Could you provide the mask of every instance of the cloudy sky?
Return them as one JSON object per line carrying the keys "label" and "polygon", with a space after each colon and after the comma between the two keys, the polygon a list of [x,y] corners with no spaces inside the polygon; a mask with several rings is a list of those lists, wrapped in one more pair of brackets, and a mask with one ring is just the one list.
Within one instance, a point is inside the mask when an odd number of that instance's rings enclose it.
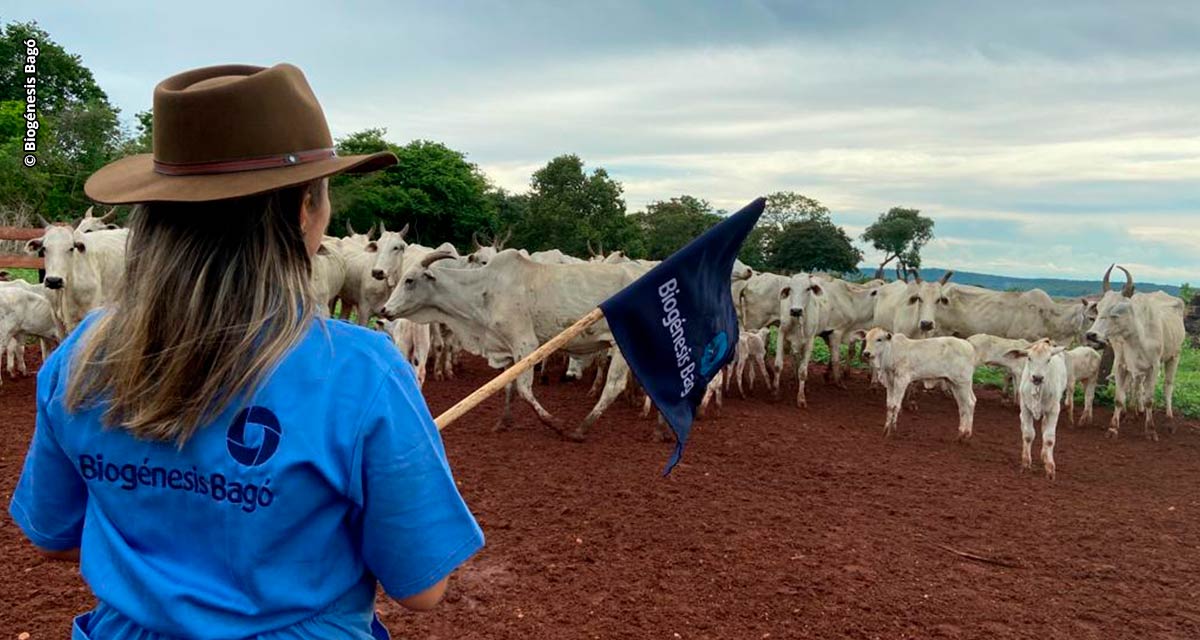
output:
{"label": "cloudy sky", "polygon": [[623,181],[629,209],[687,192],[730,210],[767,191],[796,190],[824,202],[853,236],[891,205],[914,206],[935,219],[937,239],[926,249],[926,265],[1015,275],[1097,278],[1113,259],[1130,266],[1139,279],[1167,283],[1200,282],[1200,14],[1194,2],[859,2],[848,0],[801,2],[663,0],[659,2],[334,2],[64,3],[46,0],[3,11],[0,19],[37,19],[59,43],[81,56],[126,115],[148,108],[153,84],[181,69],[224,62],[295,63],[306,71],[337,135],[383,125],[393,140],[434,139],[466,152],[500,187],[524,191],[532,171],[557,154],[572,152]]}

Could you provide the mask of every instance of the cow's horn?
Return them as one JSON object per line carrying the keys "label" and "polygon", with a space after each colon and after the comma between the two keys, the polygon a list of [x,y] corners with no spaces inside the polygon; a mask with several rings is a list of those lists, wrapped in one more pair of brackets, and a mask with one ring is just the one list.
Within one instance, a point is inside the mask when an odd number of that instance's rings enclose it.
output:
{"label": "cow's horn", "polygon": [[1117,266],[1117,268],[1124,272],[1126,276],[1126,282],[1122,290],[1122,295],[1127,298],[1131,297],[1134,293],[1135,287],[1134,281],[1132,276],[1128,270],[1121,266]]}
{"label": "cow's horn", "polygon": [[37,218],[40,224],[44,227],[48,227],[52,226],[50,222],[45,219],[41,214],[37,214]]}
{"label": "cow's horn", "polygon": [[100,220],[103,222],[108,222],[115,218],[117,211],[117,207],[114,206],[110,208],[108,212],[101,216]]}
{"label": "cow's horn", "polygon": [[939,280],[940,285],[945,285],[950,279],[954,274],[954,270],[947,270]]}
{"label": "cow's horn", "polygon": [[403,240],[405,236],[409,229],[409,223],[406,223],[403,228],[399,231],[400,238]]}
{"label": "cow's horn", "polygon": [[89,219],[93,217],[93,211],[94,207],[90,206],[87,209],[84,214],[83,219]]}
{"label": "cow's horn", "polygon": [[482,247],[481,243],[479,242],[478,235],[477,231],[472,231],[472,241],[474,245],[476,251],[480,250]]}
{"label": "cow's horn", "polygon": [[595,251],[590,241],[590,239],[586,240],[586,245],[590,256],[594,258],[596,255]]}
{"label": "cow's horn", "polygon": [[503,249],[511,237],[512,233],[512,228],[510,227],[507,232],[503,239],[502,238],[496,246],[497,251]]}
{"label": "cow's horn", "polygon": [[370,240],[372,235],[376,233],[376,224],[372,223],[371,227],[368,230],[366,234],[368,240]]}
{"label": "cow's horn", "polygon": [[436,251],[427,255],[421,260],[420,265],[423,268],[427,268],[433,263],[440,260],[454,258],[454,255],[447,251]]}
{"label": "cow's horn", "polygon": [[924,283],[921,276],[919,270],[914,270],[911,272],[915,282],[918,284]]}
{"label": "cow's horn", "polygon": [[348,235],[352,236],[356,234],[352,226],[351,222],[348,220],[346,222],[346,228]]}
{"label": "cow's horn", "polygon": [[1116,263],[1110,265],[1110,266],[1106,271],[1102,281],[1102,292],[1108,293],[1107,292],[1111,291],[1111,287],[1110,280],[1111,273]]}

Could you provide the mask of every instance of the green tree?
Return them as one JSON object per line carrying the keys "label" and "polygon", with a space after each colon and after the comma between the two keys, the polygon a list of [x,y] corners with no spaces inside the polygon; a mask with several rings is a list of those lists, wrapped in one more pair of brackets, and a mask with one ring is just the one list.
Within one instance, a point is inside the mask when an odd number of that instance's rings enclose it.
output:
{"label": "green tree", "polygon": [[36,22],[9,22],[0,30],[0,82],[0,101],[16,100],[25,103],[26,89],[27,40],[34,39],[38,50],[36,61],[37,92],[38,108],[41,113],[53,114],[70,105],[97,103],[110,107],[107,96],[95,81],[92,72],[84,66],[80,55],[69,53],[51,39],[49,34],[38,26]]}
{"label": "green tree", "polygon": [[[0,70],[0,209],[34,211],[54,221],[77,217],[89,203],[81,188],[90,174],[119,155],[123,141],[117,110],[109,104],[108,99],[78,55],[68,53],[35,23],[10,22],[0,32],[0,58],[7,61]],[[22,162],[24,155],[22,140],[26,127],[26,40],[33,38],[37,43],[37,166],[25,167]]]}
{"label": "green tree", "polygon": [[823,271],[841,274],[856,272],[862,257],[861,251],[853,246],[850,238],[841,227],[834,224],[825,216],[788,222],[772,239],[768,263],[772,269],[787,272],[806,272]]}
{"label": "green tree", "polygon": [[528,195],[528,212],[515,230],[513,244],[532,251],[556,248],[575,256],[587,256],[587,244],[603,244],[606,250],[637,251],[640,235],[632,220],[626,216],[621,184],[611,178],[603,168],[596,168],[589,174],[584,169],[584,163],[577,155],[567,154],[555,158],[533,174]]}
{"label": "green tree", "polygon": [[1188,283],[1183,283],[1179,289],[1178,295],[1184,302],[1188,306],[1192,305],[1196,295],[1197,295],[1197,291]]}
{"label": "green tree", "polygon": [[706,201],[689,195],[684,195],[665,201],[659,201],[648,204],[645,211],[633,215],[632,219],[641,233],[644,254],[648,259],[661,260],[675,252],[704,232],[721,221],[722,217],[713,212],[711,205]]}
{"label": "green tree", "polygon": [[333,232],[344,232],[347,221],[360,231],[380,222],[393,231],[409,224],[409,238],[432,246],[448,240],[462,249],[468,246],[472,231],[492,229],[495,225],[495,204],[488,194],[490,185],[477,166],[467,161],[464,154],[432,141],[418,140],[401,147],[386,141],[384,129],[370,129],[353,133],[337,141],[338,154],[346,155],[391,150],[398,158],[398,165],[365,175],[343,174],[331,180],[334,211]]}
{"label": "green tree", "polygon": [[874,248],[884,253],[884,258],[877,273],[881,273],[892,260],[897,260],[896,275],[898,279],[907,279],[910,273],[920,268],[921,264],[920,251],[933,236],[934,220],[920,215],[920,210],[898,207],[894,207],[882,215],[864,231],[862,239],[871,243]]}

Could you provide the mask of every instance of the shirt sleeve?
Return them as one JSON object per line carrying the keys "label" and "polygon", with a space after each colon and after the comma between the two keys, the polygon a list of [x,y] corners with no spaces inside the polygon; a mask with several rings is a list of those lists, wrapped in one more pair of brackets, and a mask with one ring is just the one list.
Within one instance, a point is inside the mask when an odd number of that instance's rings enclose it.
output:
{"label": "shirt sleeve", "polygon": [[[87,502],[87,488],[78,471],[57,440],[50,416],[50,408],[58,375],[57,357],[53,362],[47,362],[38,374],[36,423],[32,442],[26,457],[25,464],[10,505],[10,512],[16,524],[35,545],[45,550],[60,551],[79,548]],[[63,351],[61,346],[55,355]]]}
{"label": "shirt sleeve", "polygon": [[362,552],[366,564],[390,596],[401,598],[415,595],[437,583],[482,547],[485,542],[482,531],[458,491],[447,460],[441,438],[416,383],[412,369],[397,357],[368,408],[356,447],[354,468],[357,481],[351,484],[352,498],[361,506]]}

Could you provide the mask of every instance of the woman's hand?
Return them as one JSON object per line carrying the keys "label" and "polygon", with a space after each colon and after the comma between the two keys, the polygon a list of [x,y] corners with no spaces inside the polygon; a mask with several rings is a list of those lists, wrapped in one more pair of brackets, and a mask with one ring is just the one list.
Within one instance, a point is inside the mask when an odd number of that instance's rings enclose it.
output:
{"label": "woman's hand", "polygon": [[448,576],[424,591],[406,598],[400,599],[396,599],[401,605],[408,609],[416,611],[425,611],[432,610],[442,599],[446,591],[449,576]]}

